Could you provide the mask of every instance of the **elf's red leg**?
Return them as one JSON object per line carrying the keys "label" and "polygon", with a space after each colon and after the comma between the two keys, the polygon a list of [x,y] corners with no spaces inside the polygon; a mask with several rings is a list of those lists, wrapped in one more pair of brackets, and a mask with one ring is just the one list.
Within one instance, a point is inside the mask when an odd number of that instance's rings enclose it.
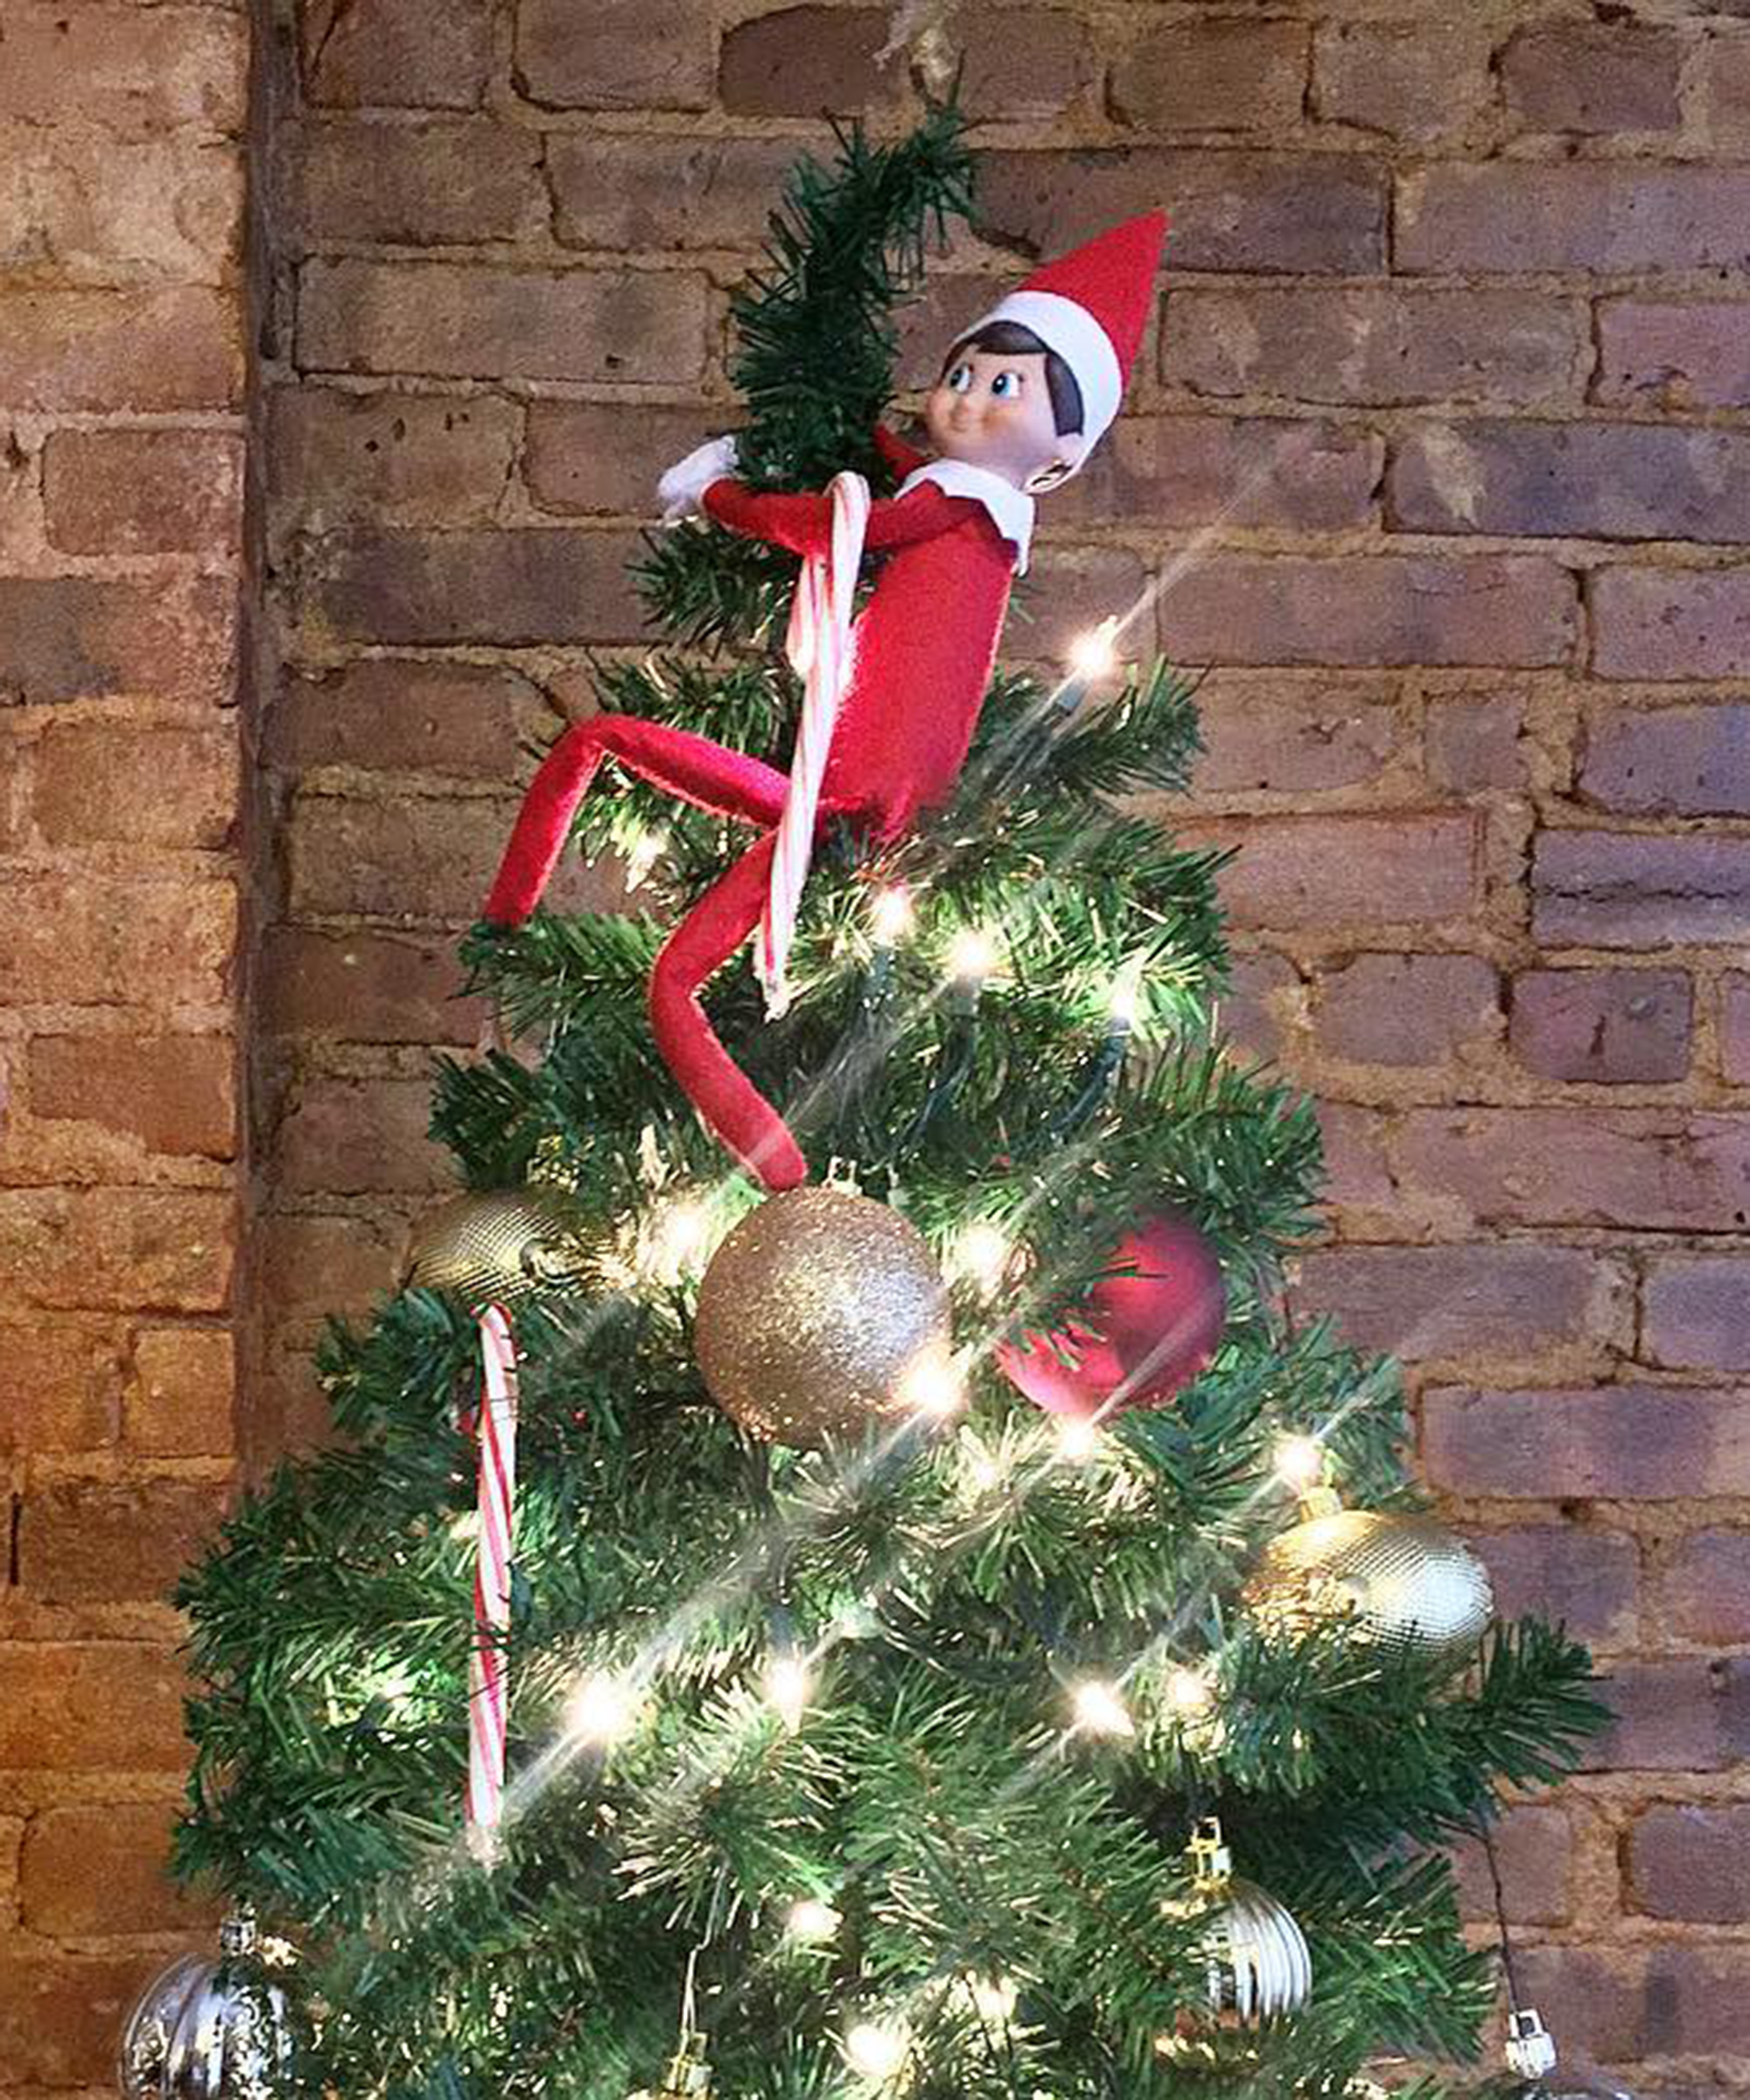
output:
{"label": "elf's red leg", "polygon": [[760,920],[768,892],[776,833],[768,831],[699,901],[669,939],[656,961],[648,988],[649,1012],[655,1040],[663,1058],[711,1130],[774,1192],[795,1186],[808,1179],[808,1163],[781,1118],[732,1060],[709,1024],[698,996],[709,977],[746,941]]}
{"label": "elf's red leg", "polygon": [[609,754],[650,782],[699,807],[766,826],[777,824],[788,789],[788,777],[774,768],[687,731],[631,716],[602,713],[569,729],[549,752],[528,789],[481,915],[490,922],[521,925],[539,901],[565,842],[574,814],[602,758]]}

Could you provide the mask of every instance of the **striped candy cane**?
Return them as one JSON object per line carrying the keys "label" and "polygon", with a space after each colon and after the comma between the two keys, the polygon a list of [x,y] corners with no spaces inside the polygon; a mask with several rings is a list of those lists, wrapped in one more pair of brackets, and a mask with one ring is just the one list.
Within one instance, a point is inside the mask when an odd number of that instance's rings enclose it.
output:
{"label": "striped candy cane", "polygon": [[498,1306],[488,1306],[478,1313],[484,1385],[475,1425],[478,1442],[478,1547],[474,1606],[475,1636],[470,1667],[469,1767],[466,1816],[469,1847],[483,1863],[494,1858],[501,1816],[506,1771],[507,1706],[503,1639],[510,1620],[510,1563],[514,1535],[517,1390],[515,1352],[507,1313]]}
{"label": "striped candy cane", "polygon": [[832,480],[833,523],[830,554],[808,556],[798,579],[786,644],[789,662],[804,682],[804,696],[786,803],[779,823],[767,903],[759,937],[756,967],[765,991],[768,1018],[785,1012],[791,997],[785,973],[802,891],[809,868],[821,785],[840,705],[850,675],[854,601],[871,500],[867,481],[854,472],[843,472]]}

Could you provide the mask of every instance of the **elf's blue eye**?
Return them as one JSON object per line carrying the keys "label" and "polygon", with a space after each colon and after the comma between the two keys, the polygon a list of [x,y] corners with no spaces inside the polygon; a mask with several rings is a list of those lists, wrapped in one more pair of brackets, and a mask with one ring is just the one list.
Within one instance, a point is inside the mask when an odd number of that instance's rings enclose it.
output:
{"label": "elf's blue eye", "polygon": [[968,363],[961,363],[949,374],[947,383],[950,389],[958,393],[970,391],[973,379],[972,367]]}
{"label": "elf's blue eye", "polygon": [[1021,374],[1012,371],[1004,371],[996,375],[991,383],[990,392],[993,398],[1004,399],[1018,394],[1021,384]]}

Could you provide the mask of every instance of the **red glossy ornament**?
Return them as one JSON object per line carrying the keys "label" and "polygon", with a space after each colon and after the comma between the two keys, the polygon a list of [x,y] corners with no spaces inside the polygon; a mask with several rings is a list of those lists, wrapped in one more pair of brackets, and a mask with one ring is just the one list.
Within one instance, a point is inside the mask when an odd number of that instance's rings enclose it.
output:
{"label": "red glossy ornament", "polygon": [[1010,1380],[1029,1400],[1047,1411],[1084,1418],[1164,1404],[1205,1368],[1220,1340],[1226,1318],[1226,1290],[1220,1265],[1208,1242],[1188,1217],[1168,1211],[1146,1220],[1118,1242],[1112,1257],[1129,1265],[1126,1272],[1101,1278],[1088,1294],[1086,1319],[1068,1320],[1054,1339],[1073,1351],[1078,1362],[1066,1364],[1043,1337],[1029,1334],[1030,1350],[1011,1342],[998,1345],[997,1360]]}

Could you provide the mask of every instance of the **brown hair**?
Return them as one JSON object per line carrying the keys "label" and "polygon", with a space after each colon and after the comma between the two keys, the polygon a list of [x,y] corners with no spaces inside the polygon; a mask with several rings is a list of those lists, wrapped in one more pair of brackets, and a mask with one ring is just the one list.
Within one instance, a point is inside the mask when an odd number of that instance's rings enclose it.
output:
{"label": "brown hair", "polygon": [[1044,354],[1046,375],[1057,435],[1080,433],[1084,426],[1084,406],[1081,388],[1068,362],[1024,325],[1012,320],[992,320],[959,340],[950,349],[942,368],[945,376],[962,353],[975,349],[1001,354]]}

